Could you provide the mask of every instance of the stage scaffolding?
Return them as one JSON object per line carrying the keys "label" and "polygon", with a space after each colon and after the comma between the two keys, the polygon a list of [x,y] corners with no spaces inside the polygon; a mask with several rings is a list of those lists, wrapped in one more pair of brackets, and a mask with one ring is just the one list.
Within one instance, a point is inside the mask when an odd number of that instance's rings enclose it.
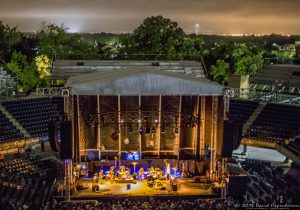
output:
{"label": "stage scaffolding", "polygon": [[220,167],[218,163],[223,137],[223,124],[226,113],[224,111],[228,104],[224,104],[224,87],[205,78],[197,78],[193,76],[160,70],[158,66],[142,66],[138,65],[110,71],[98,71],[93,73],[81,74],[69,78],[65,86],[68,91],[69,95],[64,97],[68,119],[72,121],[73,137],[73,160],[77,162],[109,158],[126,159],[123,155],[135,153],[140,158],[152,158],[193,159],[212,161],[209,168],[212,181],[221,175],[216,173]]}
{"label": "stage scaffolding", "polygon": [[[229,95],[228,90],[224,91],[224,87],[205,78],[199,78],[189,75],[169,72],[169,66],[162,67],[156,65],[148,66],[140,65],[138,61],[134,66],[128,66],[107,71],[98,66],[98,70],[92,73],[80,74],[80,68],[74,67],[68,70],[75,76],[69,77],[64,89],[68,94],[63,94],[65,98],[65,108],[68,118],[72,123],[73,161],[77,163],[93,160],[113,159],[121,165],[123,160],[127,160],[126,154],[137,154],[137,159],[164,159],[183,160],[187,159],[194,160],[203,160],[211,163],[205,171],[209,171],[210,181],[222,180],[223,189],[222,196],[226,198],[226,187],[223,183],[226,178],[227,171],[226,166],[227,159],[221,157],[223,138],[223,124],[227,117],[227,113],[229,109]],[[192,66],[188,68],[184,68],[184,72],[196,68]]]}
{"label": "stage scaffolding", "polygon": [[163,158],[168,157],[183,158],[212,159],[211,171],[217,170],[215,164],[217,147],[218,143],[222,137],[222,126],[224,118],[224,104],[223,96],[145,96],[141,95],[135,96],[87,96],[71,95],[66,98],[66,110],[69,118],[72,122],[73,134],[73,150],[74,160],[78,162],[89,160],[88,154],[93,151],[92,157],[99,159],[109,156],[117,156],[120,160],[123,153],[137,152],[141,158],[154,157]]}

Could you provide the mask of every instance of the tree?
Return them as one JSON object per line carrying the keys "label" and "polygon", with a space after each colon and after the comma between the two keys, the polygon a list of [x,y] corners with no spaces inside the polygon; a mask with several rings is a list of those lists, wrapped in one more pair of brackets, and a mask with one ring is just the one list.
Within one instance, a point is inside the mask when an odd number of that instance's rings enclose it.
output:
{"label": "tree", "polygon": [[229,69],[229,64],[227,63],[223,60],[217,60],[216,64],[211,66],[210,69],[210,73],[212,74],[213,80],[223,85],[226,85],[228,83]]}
{"label": "tree", "polygon": [[8,64],[7,62],[7,67],[12,74],[16,76],[17,80],[17,83],[19,91],[22,92],[28,93],[33,90],[38,86],[40,82],[39,78],[39,74],[37,70],[36,66],[34,62],[28,62],[26,56],[19,52],[13,52],[11,60]]}
{"label": "tree", "polygon": [[183,54],[187,53],[187,48],[193,46],[186,37],[184,31],[179,27],[177,23],[170,20],[161,16],[152,16],[145,19],[141,25],[134,30],[133,34],[127,36],[123,38],[121,42],[122,49],[120,51],[126,54],[154,54],[152,58],[183,59]]}
{"label": "tree", "polygon": [[213,80],[218,82],[221,84],[227,84],[228,76],[232,74],[241,75],[254,75],[261,69],[263,61],[262,58],[264,51],[252,44],[240,43],[232,43],[223,39],[221,39],[215,43],[211,50],[203,51],[206,53],[201,55],[205,55],[205,60],[209,66],[211,76]]}
{"label": "tree", "polygon": [[262,51],[260,54],[255,47],[251,45],[247,47],[247,45],[243,43],[241,44],[235,44],[233,49],[231,53],[231,62],[234,74],[243,75],[254,75],[261,69],[263,61],[262,58]]}
{"label": "tree", "polygon": [[300,45],[296,45],[295,50],[296,50],[295,57],[296,58],[298,58],[299,60],[300,56]]}
{"label": "tree", "polygon": [[72,34],[67,32],[68,28],[63,25],[58,25],[50,23],[43,22],[41,28],[37,33],[38,45],[38,52],[40,55],[44,55],[48,56],[51,60],[55,54],[59,59],[85,59],[89,57],[89,55],[94,55],[96,51],[94,43],[88,41],[84,39],[78,34]]}
{"label": "tree", "polygon": [[39,55],[35,57],[34,60],[37,70],[39,74],[39,77],[41,81],[43,84],[48,86],[50,83],[51,66],[51,62],[47,55]]}
{"label": "tree", "polygon": [[41,28],[37,33],[38,47],[38,52],[39,54],[43,54],[51,58],[56,54],[60,55],[64,55],[68,53],[69,51],[69,36],[67,32],[67,28],[63,25],[59,26],[55,24],[43,22]]}
{"label": "tree", "polygon": [[22,36],[20,32],[18,32],[16,27],[12,27],[11,29],[8,25],[4,25],[0,20],[0,62],[4,64],[8,62],[10,60],[12,52],[14,51],[16,46],[19,44],[20,44]]}

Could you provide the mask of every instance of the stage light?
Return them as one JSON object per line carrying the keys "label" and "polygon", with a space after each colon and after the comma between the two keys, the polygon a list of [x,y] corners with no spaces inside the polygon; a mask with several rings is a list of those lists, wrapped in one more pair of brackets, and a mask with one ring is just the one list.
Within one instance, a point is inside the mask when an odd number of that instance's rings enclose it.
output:
{"label": "stage light", "polygon": [[170,167],[170,163],[167,163],[166,170],[167,177],[170,176],[170,170],[171,172]]}
{"label": "stage light", "polygon": [[139,132],[141,136],[143,132],[143,128],[141,127],[140,126],[139,131]]}
{"label": "stage light", "polygon": [[177,167],[174,167],[172,168],[174,172],[174,177],[176,178]]}
{"label": "stage light", "polygon": [[129,143],[129,138],[125,138],[124,140],[124,144],[128,145]]}
{"label": "stage light", "polygon": [[101,145],[100,150],[101,152],[105,150],[105,146],[103,145]]}
{"label": "stage light", "polygon": [[82,164],[81,167],[82,170],[86,170],[87,168],[85,164]]}
{"label": "stage light", "polygon": [[132,162],[132,163],[134,167],[134,172],[132,173],[135,173],[136,168],[136,164],[137,166],[138,162]]}
{"label": "stage light", "polygon": [[146,131],[145,132],[146,134],[150,134],[150,126],[146,126]]}
{"label": "stage light", "polygon": [[119,136],[119,132],[118,128],[111,134],[111,138],[114,140],[118,140]]}
{"label": "stage light", "polygon": [[179,133],[179,128],[177,127],[175,127],[175,133]]}
{"label": "stage light", "polygon": [[153,134],[156,133],[156,129],[153,125],[152,127],[152,132]]}
{"label": "stage light", "polygon": [[166,133],[166,127],[163,125],[161,129],[161,133]]}
{"label": "stage light", "polygon": [[128,125],[128,133],[131,133],[133,130],[131,125]]}
{"label": "stage light", "polygon": [[100,117],[100,121],[102,125],[102,127],[105,127],[105,122],[106,116],[105,115],[101,115]]}

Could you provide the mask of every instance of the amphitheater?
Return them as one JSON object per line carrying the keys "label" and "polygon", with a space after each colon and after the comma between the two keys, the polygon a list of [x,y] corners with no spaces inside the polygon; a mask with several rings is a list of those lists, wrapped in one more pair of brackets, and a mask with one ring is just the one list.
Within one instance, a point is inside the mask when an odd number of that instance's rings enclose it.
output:
{"label": "amphitheater", "polygon": [[209,80],[202,63],[194,61],[101,61],[79,60],[58,60],[53,62],[51,79],[64,81],[64,87],[39,88],[27,97],[16,95],[14,89],[16,85],[15,81],[4,69],[0,67],[0,92],[1,96],[0,111],[0,209],[156,209],[157,205],[164,209],[206,209],[210,208],[237,209],[243,203],[252,207],[255,203],[284,205],[299,208],[300,186],[300,65],[265,65],[257,75],[249,80],[249,88],[224,87]]}

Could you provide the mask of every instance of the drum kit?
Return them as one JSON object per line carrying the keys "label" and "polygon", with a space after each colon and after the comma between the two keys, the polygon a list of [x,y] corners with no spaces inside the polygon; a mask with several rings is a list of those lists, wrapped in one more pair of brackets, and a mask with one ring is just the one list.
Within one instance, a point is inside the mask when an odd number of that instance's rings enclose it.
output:
{"label": "drum kit", "polygon": [[105,174],[102,169],[99,173],[95,173],[93,177],[93,183],[103,184],[103,180],[110,181],[110,183],[115,183],[116,179],[118,180],[116,181],[125,180],[142,180],[146,179],[148,181],[160,180],[164,179],[163,175],[164,175],[163,171],[159,168],[153,168],[155,167],[148,168],[147,172],[141,167],[138,172],[133,174],[132,176],[130,173],[130,168],[128,168],[124,166],[119,166],[119,169],[115,176],[115,167],[111,166],[109,172],[108,170]]}
{"label": "drum kit", "polygon": [[147,178],[156,179],[162,179],[163,177],[163,171],[159,168],[155,168],[155,170],[152,166],[151,168],[148,168],[148,173],[147,171],[146,176]]}
{"label": "drum kit", "polygon": [[127,179],[131,178],[130,171],[130,169],[129,168],[125,168],[125,166],[121,166],[120,165],[119,170],[117,173],[117,177],[123,179]]}

